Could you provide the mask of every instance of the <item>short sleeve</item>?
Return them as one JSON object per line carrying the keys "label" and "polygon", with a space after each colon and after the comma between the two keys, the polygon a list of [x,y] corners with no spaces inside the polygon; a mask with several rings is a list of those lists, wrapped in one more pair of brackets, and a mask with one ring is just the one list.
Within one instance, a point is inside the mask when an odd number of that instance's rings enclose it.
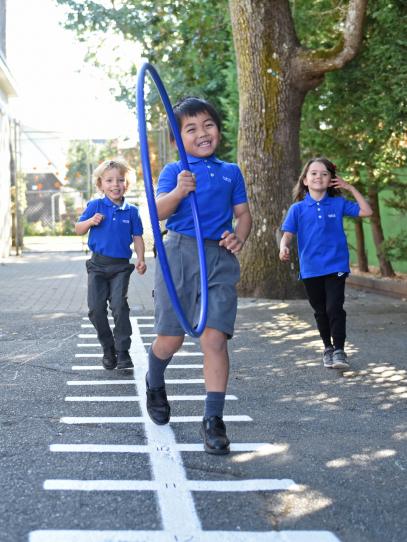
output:
{"label": "short sleeve", "polygon": [[94,216],[94,214],[98,212],[98,204],[99,200],[97,199],[93,199],[95,200],[90,200],[87,204],[87,206],[81,216],[79,217],[78,222],[81,222],[87,220],[93,216]]}
{"label": "short sleeve", "polygon": [[172,163],[166,165],[161,172],[159,176],[157,188],[156,193],[158,195],[161,193],[168,193],[172,191],[176,187],[177,183],[177,177],[180,172],[179,167],[177,163]]}
{"label": "short sleeve", "polygon": [[289,209],[281,227],[282,232],[289,232],[295,234],[297,233],[298,229],[297,211],[297,207],[296,205],[292,205]]}
{"label": "short sleeve", "polygon": [[358,203],[354,202],[344,199],[343,215],[346,216],[354,217],[358,217],[360,212],[360,207]]}
{"label": "short sleeve", "polygon": [[234,188],[232,198],[232,202],[233,206],[243,203],[247,203],[247,195],[246,191],[245,182],[240,168],[236,164],[236,171],[234,179]]}
{"label": "short sleeve", "polygon": [[143,227],[141,219],[139,213],[138,209],[134,207],[135,208],[132,208],[131,220],[132,230],[132,235],[135,236],[141,236],[143,233]]}

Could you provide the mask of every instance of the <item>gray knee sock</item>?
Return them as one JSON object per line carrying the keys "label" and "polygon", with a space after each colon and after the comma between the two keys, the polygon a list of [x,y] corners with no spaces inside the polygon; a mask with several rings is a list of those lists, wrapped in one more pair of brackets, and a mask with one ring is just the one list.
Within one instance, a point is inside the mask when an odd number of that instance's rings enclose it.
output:
{"label": "gray knee sock", "polygon": [[225,392],[207,392],[205,403],[205,411],[204,415],[206,419],[207,418],[213,416],[217,416],[221,418],[223,417],[223,413],[225,400]]}
{"label": "gray knee sock", "polygon": [[164,373],[166,368],[172,358],[172,356],[165,360],[159,359],[153,352],[151,345],[148,352],[148,384],[150,388],[159,388],[165,386]]}

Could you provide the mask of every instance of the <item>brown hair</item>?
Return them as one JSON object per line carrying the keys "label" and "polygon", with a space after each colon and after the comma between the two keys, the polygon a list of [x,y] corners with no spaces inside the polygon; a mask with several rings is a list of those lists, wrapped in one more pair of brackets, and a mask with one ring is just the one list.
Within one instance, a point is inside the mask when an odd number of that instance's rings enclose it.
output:
{"label": "brown hair", "polygon": [[106,160],[97,166],[93,173],[93,179],[97,188],[100,189],[101,185],[101,178],[105,172],[111,169],[118,169],[125,178],[125,186],[126,192],[129,187],[130,181],[130,174],[132,173],[132,169],[126,161],[122,157],[118,157],[112,160]]}
{"label": "brown hair", "polygon": [[[323,164],[331,175],[331,179],[336,177],[336,167],[334,163],[324,157],[315,157],[308,160],[304,166],[299,178],[296,184],[293,189],[293,200],[296,202],[303,200],[309,191],[307,186],[305,186],[303,182],[312,163],[319,162]],[[328,187],[327,191],[328,195],[332,197],[340,195],[340,190],[336,188],[332,187]]]}

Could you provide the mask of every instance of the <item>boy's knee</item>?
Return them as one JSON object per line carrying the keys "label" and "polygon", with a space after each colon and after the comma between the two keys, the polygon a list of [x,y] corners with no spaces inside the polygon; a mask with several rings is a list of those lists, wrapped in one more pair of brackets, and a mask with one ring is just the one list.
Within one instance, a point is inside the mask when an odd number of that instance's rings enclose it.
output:
{"label": "boy's knee", "polygon": [[154,341],[152,347],[155,356],[161,359],[167,359],[172,356],[180,349],[182,345],[184,340],[184,336],[168,336],[158,335]]}
{"label": "boy's knee", "polygon": [[227,351],[227,338],[226,334],[218,330],[211,328],[206,328],[201,338],[201,346],[204,353],[209,351],[218,353]]}

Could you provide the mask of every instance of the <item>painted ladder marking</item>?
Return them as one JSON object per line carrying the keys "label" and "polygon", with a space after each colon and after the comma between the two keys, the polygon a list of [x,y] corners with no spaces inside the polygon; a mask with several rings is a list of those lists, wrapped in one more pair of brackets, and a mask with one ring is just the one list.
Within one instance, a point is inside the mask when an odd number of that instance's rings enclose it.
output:
{"label": "painted ladder marking", "polygon": [[[203,353],[199,352],[182,352],[182,351],[174,354],[175,357],[199,357],[203,356]],[[103,357],[103,353],[86,353],[82,354],[75,354],[75,358],[101,358]]]}
{"label": "painted ladder marking", "polygon": [[[149,453],[157,446],[149,445],[126,445],[104,444],[50,444],[50,452],[69,453],[130,453],[134,454],[139,453]],[[281,445],[273,445],[266,443],[231,443],[230,448],[232,452],[258,452],[262,455],[268,455],[281,453],[282,449]],[[181,452],[203,452],[203,447],[202,443],[197,444],[179,443],[174,447]]]}
{"label": "painted ladder marking", "polygon": [[316,542],[339,542],[339,538],[327,531],[257,531],[253,532],[237,531],[196,531],[188,533],[184,533],[181,540],[177,532],[161,531],[131,531],[127,530],[115,531],[97,531],[63,530],[59,531],[53,530],[38,530],[30,533],[28,542],[148,542],[168,542],[172,541],[205,542]]}
{"label": "painted ladder marking", "polygon": [[[88,380],[68,381],[67,384],[69,386],[88,386],[111,385],[134,385],[134,380],[129,379],[127,380]],[[204,379],[167,379],[165,384],[200,384],[204,383]]]}
{"label": "painted ladder marking", "polygon": [[[100,365],[75,365],[70,368],[74,371],[86,371],[84,370],[91,371],[95,371],[93,370],[101,371],[105,371],[104,367]],[[200,369],[204,368],[202,364],[169,364],[167,368],[170,369]]]}
{"label": "painted ladder marking", "polygon": [[[71,424],[136,424],[140,423],[153,424],[153,422],[145,419],[143,416],[137,417],[132,416],[126,417],[117,416],[113,417],[105,416],[99,417],[60,417],[60,423]],[[171,416],[170,423],[191,423],[202,422],[202,416]],[[248,422],[253,421],[250,416],[242,415],[230,415],[223,417],[224,421],[233,422]]]}
{"label": "painted ladder marking", "polygon": [[[132,396],[74,396],[66,397],[64,401],[71,402],[137,402],[141,399],[139,396]],[[207,395],[167,395],[169,401],[205,401]],[[237,397],[233,395],[226,395],[225,400],[237,400]]]}

